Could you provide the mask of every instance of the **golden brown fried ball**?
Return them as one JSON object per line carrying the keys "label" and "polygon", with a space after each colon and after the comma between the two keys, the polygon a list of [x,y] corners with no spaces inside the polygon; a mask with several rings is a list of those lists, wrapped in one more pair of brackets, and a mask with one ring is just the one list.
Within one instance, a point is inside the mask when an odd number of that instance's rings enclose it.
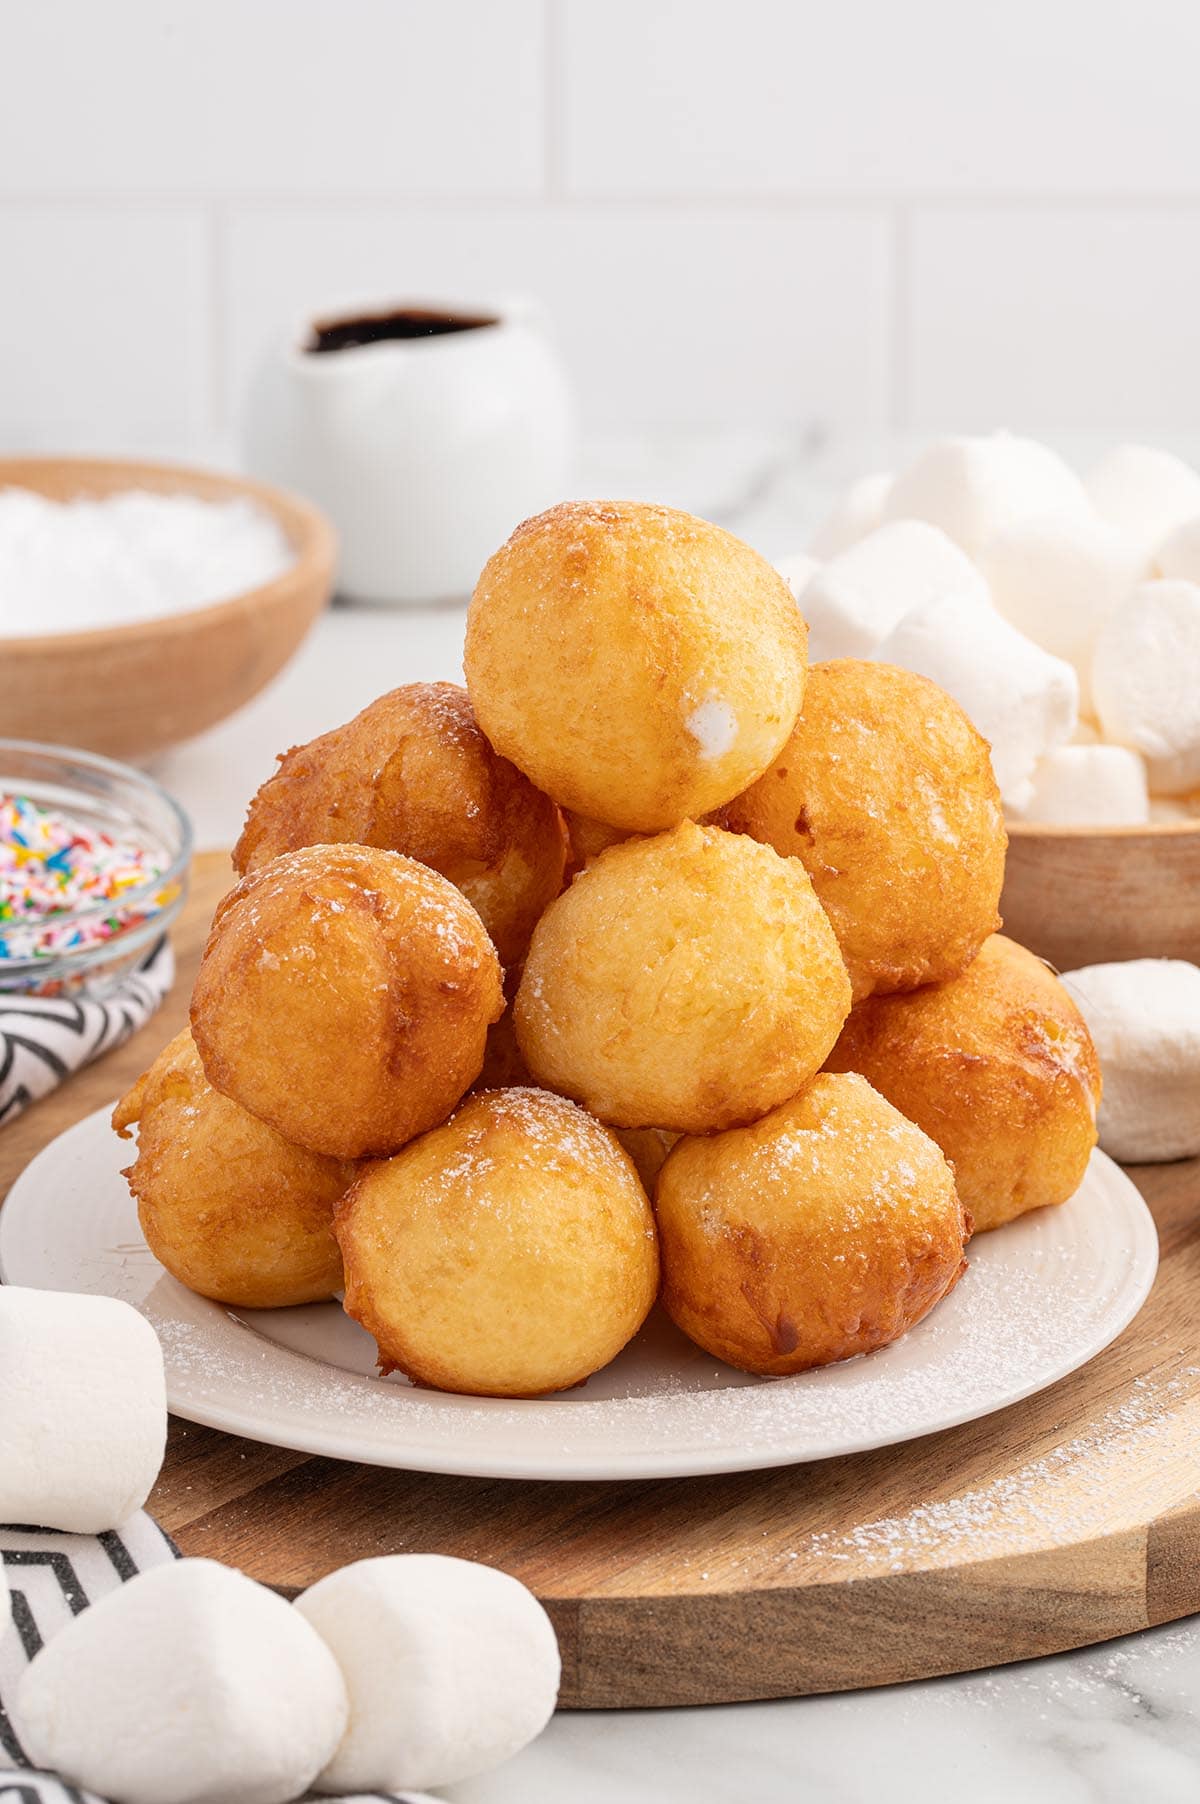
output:
{"label": "golden brown fried ball", "polygon": [[546,912],[535,933],[514,1007],[517,1040],[536,1081],[574,1098],[611,1125],[701,1133],[754,1119],[792,1094],[821,1067],[849,1010],[850,987],[834,934],[801,864],[747,838],[686,822],[667,834],[624,842],[600,854]]}
{"label": "golden brown fried ball", "polygon": [[819,1076],[795,1097],[749,1127],[678,1142],[660,1173],[656,1193],[665,1307],[678,1326],[704,1349],[740,1369],[773,1376],[798,1372],[882,1347],[915,1326],[962,1275],[970,1224],[956,1196],[953,1173],[935,1144],[859,1077]]}
{"label": "golden brown fried ball", "polygon": [[305,847],[253,872],[223,901],[215,915],[192,999],[191,1027],[209,1082],[294,1143],[338,1159],[387,1154],[445,1118],[481,1070],[487,1028],[503,1010],[499,964],[478,916],[455,887],[428,867],[400,854],[352,845]]}
{"label": "golden brown fried ball", "polygon": [[465,668],[472,704],[488,740],[564,808],[628,831],[654,832],[713,809],[740,792],[769,765],[788,738],[803,699],[807,631],[788,586],[771,565],[731,534],[692,516],[664,507],[627,502],[566,503],[524,523],[486,564],[468,611]]}
{"label": "golden brown fried ball", "polygon": [[138,1147],[135,1163],[125,1171],[148,1246],[163,1266],[189,1289],[233,1307],[272,1308],[323,1301],[342,1287],[342,1263],[333,1231],[333,1208],[354,1178],[356,1167],[294,1146],[208,1084],[189,1032],[172,1040],[114,1111],[113,1125],[124,1138],[137,1123]]}
{"label": "golden brown fried ball", "polygon": [[461,889],[477,909],[505,964],[522,959],[537,919],[563,886],[566,834],[557,808],[510,763],[495,753],[475,722],[466,691],[449,683],[410,684],[383,696],[344,726],[282,756],[279,770],[256,793],[234,855],[235,868],[243,875],[283,853],[309,844],[350,842],[402,852],[435,869]]}
{"label": "golden brown fried ball", "polygon": [[472,1095],[450,1119],[391,1159],[368,1166],[337,1210],[336,1229],[346,1268],[345,1307],[377,1340],[382,1370],[400,1369],[417,1381],[445,1390],[493,1396],[530,1396],[573,1386],[607,1364],[641,1326],[658,1292],[658,1257],[653,1215],[632,1163],[606,1129],[561,1097],[528,1088]]}
{"label": "golden brown fried ball", "polygon": [[994,1228],[1026,1211],[1067,1200],[1078,1189],[1096,1140],[1102,1073],[1087,1027],[1066,989],[1039,958],[999,934],[987,940],[973,963],[954,980],[901,996],[875,997],[856,1006],[827,1064],[830,1070],[859,1072],[938,1144],[955,1167],[958,1189],[978,1231]]}
{"label": "golden brown fried ball", "polygon": [[987,745],[955,701],[927,679],[886,665],[846,659],[812,666],[802,719],[771,769],[726,810],[726,824],[802,861],[833,924],[853,982],[855,999],[948,979],[965,968],[987,936],[996,929],[1007,839]]}

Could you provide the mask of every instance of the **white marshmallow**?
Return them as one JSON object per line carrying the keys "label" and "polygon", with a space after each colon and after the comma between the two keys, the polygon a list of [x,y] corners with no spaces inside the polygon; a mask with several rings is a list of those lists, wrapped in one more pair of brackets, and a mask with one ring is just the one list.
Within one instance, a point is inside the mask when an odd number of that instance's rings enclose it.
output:
{"label": "white marshmallow", "polygon": [[1093,721],[1082,715],[1077,721],[1068,743],[1076,745],[1094,745],[1102,742],[1098,728]]}
{"label": "white marshmallow", "polygon": [[992,765],[1007,809],[1020,810],[1031,800],[1033,772],[1041,759],[1070,736],[1077,718],[1078,683],[1072,666],[1042,650],[1014,629],[991,608],[963,610],[956,597],[944,597],[908,614],[876,649],[875,658],[922,674],[937,683],[955,699],[991,746]]}
{"label": "white marshmallow", "polygon": [[1200,513],[1200,474],[1168,451],[1146,446],[1124,445],[1110,450],[1086,478],[1086,488],[1099,515],[1140,542],[1149,557],[1173,530]]}
{"label": "white marshmallow", "polygon": [[986,437],[945,439],[932,444],[895,478],[884,509],[884,520],[922,519],[940,527],[973,559],[997,533],[1030,518],[1054,516],[1085,517],[1092,510],[1082,483],[1069,466],[1046,446],[1005,432]]}
{"label": "white marshmallow", "polygon": [[981,553],[980,568],[989,585],[994,606],[1015,628],[1046,650],[1074,665],[1080,684],[1080,706],[1090,711],[1091,662],[1099,630],[1116,607],[1148,573],[1148,559],[1139,544],[1097,517],[1081,516],[1023,521],[1005,528],[994,535]]}
{"label": "white marshmallow", "polygon": [[447,1785],[501,1764],[541,1732],[554,1710],[560,1677],[560,1658],[555,1632],[542,1606],[518,1580],[491,1567],[437,1555],[401,1555],[360,1561],[332,1574],[306,1591],[293,1606],[326,1641],[343,1671],[351,1704],[346,1736],[316,1783],[320,1791],[385,1790]]}
{"label": "white marshmallow", "polygon": [[866,658],[905,614],[946,594],[965,607],[987,607],[988,589],[971,561],[942,531],[924,522],[908,520],[885,525],[821,567],[804,588],[800,603],[809,628],[809,661],[842,657]]}
{"label": "white marshmallow", "polygon": [[165,1451],[167,1413],[162,1356],[155,1330],[131,1305],[106,1297],[42,1291],[0,1286],[0,1521],[82,1533],[100,1533],[119,1526],[142,1507],[158,1475]]}
{"label": "white marshmallow", "polygon": [[138,1575],[75,1618],[35,1657],[18,1686],[15,1713],[18,1732],[32,1760],[123,1804],[287,1804],[306,1790],[339,1742],[347,1721],[347,1694],[335,1660],[318,1635],[282,1598],[229,1567],[192,1558],[159,1566]]}
{"label": "white marshmallow", "polygon": [[1178,579],[1200,584],[1200,515],[1184,522],[1167,535],[1154,554],[1153,566],[1156,573],[1164,578]]}
{"label": "white marshmallow", "polygon": [[818,560],[806,554],[799,553],[776,561],[775,568],[788,584],[794,597],[798,600],[807,584],[820,568]]}
{"label": "white marshmallow", "polygon": [[1149,820],[1149,803],[1144,762],[1137,753],[1121,746],[1068,744],[1051,749],[1036,767],[1033,778],[1033,794],[1019,812],[1019,819],[1036,823],[1107,826],[1141,824]]}
{"label": "white marshmallow", "polygon": [[891,472],[869,474],[852,483],[838,498],[829,514],[814,534],[809,549],[814,558],[821,560],[828,559],[847,549],[882,523],[884,506],[892,483]]}
{"label": "white marshmallow", "polygon": [[1095,1043],[1103,1075],[1103,1093],[1099,1117],[1100,1144],[1112,1157],[1129,1162],[1160,1162],[1200,1154],[1200,967],[1164,958],[1088,966],[1063,975],[1063,982],[1077,1003]]}
{"label": "white marshmallow", "polygon": [[1186,582],[1161,580],[1140,585],[1115,611],[1098,636],[1093,663],[1093,688],[1098,716],[1106,738],[1140,751],[1147,760],[1150,790],[1157,794],[1185,794],[1200,786],[1200,587]]}

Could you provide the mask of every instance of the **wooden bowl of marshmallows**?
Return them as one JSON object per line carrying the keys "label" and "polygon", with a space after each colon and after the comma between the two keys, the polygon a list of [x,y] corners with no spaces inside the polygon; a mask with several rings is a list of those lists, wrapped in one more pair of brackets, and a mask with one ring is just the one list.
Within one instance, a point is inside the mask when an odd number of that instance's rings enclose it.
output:
{"label": "wooden bowl of marshmallows", "polygon": [[845,491],[804,556],[781,562],[810,624],[812,658],[868,657],[923,673],[955,697],[990,743],[1010,838],[1002,909],[1005,931],[1061,969],[1148,956],[1200,961],[1200,473],[1163,449],[1134,445],[1115,447],[1082,477],[1049,448],[1033,440],[997,433],[935,441],[898,473],[865,476]]}

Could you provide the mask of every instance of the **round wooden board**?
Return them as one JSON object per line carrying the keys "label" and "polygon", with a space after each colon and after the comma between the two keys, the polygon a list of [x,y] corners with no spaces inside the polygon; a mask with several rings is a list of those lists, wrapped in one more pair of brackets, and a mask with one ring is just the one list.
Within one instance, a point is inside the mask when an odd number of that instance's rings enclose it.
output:
{"label": "round wooden board", "polygon": [[[1200,1160],[1133,1172],[1157,1219],[1163,1248],[1159,1280],[1141,1316],[1110,1350],[1053,1389],[995,1416],[903,1446],[821,1464],[715,1478],[623,1484],[482,1482],[353,1466],[241,1441],[178,1422],[151,1507],[187,1553],[227,1560],[285,1591],[303,1587],[345,1561],[395,1551],[440,1551],[493,1562],[521,1576],[547,1604],[562,1643],[566,1708],[711,1703],[876,1685],[1018,1660],[1108,1638],[1200,1610]],[[0,1132],[0,1195],[47,1140],[118,1092],[185,1020],[187,995],[212,906],[229,882],[227,859],[199,859],[191,899],[176,936],[180,983],[160,1016],[135,1040]]]}

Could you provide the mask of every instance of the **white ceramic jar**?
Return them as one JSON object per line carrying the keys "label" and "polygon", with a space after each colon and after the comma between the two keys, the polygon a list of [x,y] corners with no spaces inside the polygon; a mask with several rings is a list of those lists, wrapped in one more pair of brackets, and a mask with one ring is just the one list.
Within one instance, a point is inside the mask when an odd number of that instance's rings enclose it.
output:
{"label": "white ceramic jar", "polygon": [[427,603],[468,596],[485,561],[521,520],[567,497],[574,446],[573,407],[567,377],[535,304],[518,300],[491,307],[380,301],[320,310],[265,361],[250,390],[244,418],[243,447],[248,470],[310,497],[330,515],[342,538],[338,591],[354,600],[385,605]]}

